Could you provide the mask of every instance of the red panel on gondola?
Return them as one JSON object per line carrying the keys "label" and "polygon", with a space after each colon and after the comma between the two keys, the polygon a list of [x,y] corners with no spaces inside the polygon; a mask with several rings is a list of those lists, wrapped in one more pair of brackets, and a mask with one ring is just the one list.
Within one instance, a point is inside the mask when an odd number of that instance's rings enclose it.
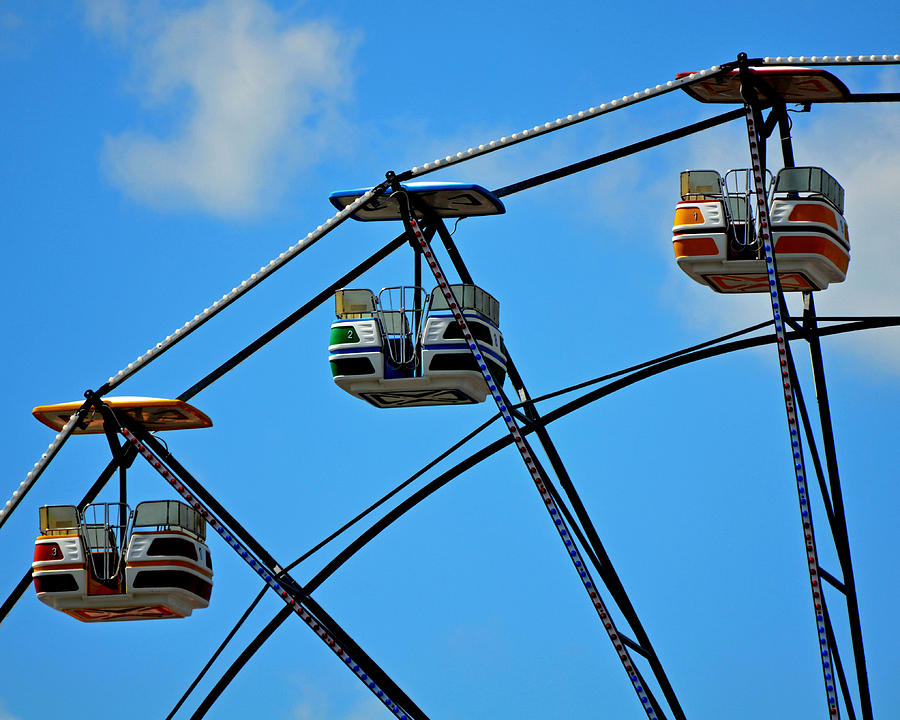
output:
{"label": "red panel on gondola", "polygon": [[[774,90],[779,99],[789,103],[805,103],[846,99],[850,94],[849,90],[837,77],[822,69],[787,66],[772,66],[774,67],[752,68],[751,72]],[[683,90],[696,100],[707,103],[741,103],[739,71],[735,69],[728,73],[711,77],[684,87]],[[678,73],[677,78],[687,77],[691,73]],[[760,88],[760,95],[765,95],[764,89]]]}

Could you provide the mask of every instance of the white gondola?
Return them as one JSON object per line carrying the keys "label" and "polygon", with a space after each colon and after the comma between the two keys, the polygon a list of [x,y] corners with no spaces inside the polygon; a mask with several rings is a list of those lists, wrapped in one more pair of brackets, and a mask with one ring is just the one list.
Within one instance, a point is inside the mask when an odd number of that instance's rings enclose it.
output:
{"label": "white gondola", "polygon": [[[382,289],[377,299],[372,290],[340,290],[335,296],[337,321],[331,325],[329,360],[334,381],[341,389],[380,408],[478,403],[484,401],[489,390],[470,350],[441,292],[436,287],[426,302],[421,288],[399,287]],[[484,358],[488,370],[498,386],[502,385],[507,371],[499,326],[499,303],[488,293],[475,285],[453,285],[452,289]]]}
{"label": "white gondola", "polygon": [[118,503],[105,503],[88,506],[82,515],[72,504],[40,507],[40,534],[36,541],[32,569],[34,585],[39,600],[84,622],[158,619],[187,617],[196,609],[207,608],[210,599],[213,575],[211,557],[205,541],[205,521],[197,511],[178,501],[155,501],[139,503],[129,521],[128,509]]}
{"label": "white gondola", "polygon": [[[755,194],[749,186],[749,170],[732,170],[723,178],[714,170],[685,171],[681,175],[681,200],[677,205],[673,227],[673,246],[678,266],[696,281],[722,293],[769,292],[769,283],[758,237],[754,210],[756,203]],[[844,190],[826,171],[814,166],[781,169],[774,182],[769,199],[771,230],[779,279],[784,291],[823,290],[832,282],[842,282],[846,277],[850,249],[847,223],[843,216]]]}

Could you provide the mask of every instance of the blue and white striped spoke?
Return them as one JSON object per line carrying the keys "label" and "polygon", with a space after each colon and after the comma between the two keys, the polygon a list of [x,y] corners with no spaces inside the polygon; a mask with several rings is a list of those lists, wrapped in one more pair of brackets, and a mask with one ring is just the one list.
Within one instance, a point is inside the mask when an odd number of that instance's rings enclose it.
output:
{"label": "blue and white striped spoke", "polygon": [[756,192],[758,213],[760,227],[759,234],[764,250],[770,297],[776,334],[778,356],[784,393],[784,399],[790,436],[791,450],[798,493],[816,621],[819,647],[828,702],[830,720],[837,720],[840,716],[837,700],[832,658],[825,627],[822,591],[819,575],[817,553],[809,502],[808,488],[797,419],[794,390],[790,376],[783,315],[788,310],[781,307],[776,279],[776,272],[773,248],[775,244],[770,232],[770,221],[758,142],[758,136],[753,110],[749,105],[745,105],[752,167]]}
{"label": "blue and white striped spoke", "polygon": [[479,346],[472,334],[442,270],[428,242],[415,219],[411,217],[410,224],[417,241],[441,291],[472,353],[511,436],[534,482],[564,544],[567,552],[606,630],[648,717],[654,720],[659,718],[646,692],[643,680],[618,632],[596,587],[554,499],[547,489],[546,484],[529,448],[518,428],[498,386],[487,366]]}
{"label": "blue and white striped spoke", "polygon": [[257,574],[266,584],[282,598],[316,634],[399,720],[410,720],[407,714],[370,678],[322,625],[305,609],[296,600],[293,595],[277,582],[272,571],[263,564],[232,535],[227,529],[167,468],[144,443],[139,440],[124,427],[121,431],[124,436],[151,465],[185,500],[189,504],[202,515],[207,522]]}

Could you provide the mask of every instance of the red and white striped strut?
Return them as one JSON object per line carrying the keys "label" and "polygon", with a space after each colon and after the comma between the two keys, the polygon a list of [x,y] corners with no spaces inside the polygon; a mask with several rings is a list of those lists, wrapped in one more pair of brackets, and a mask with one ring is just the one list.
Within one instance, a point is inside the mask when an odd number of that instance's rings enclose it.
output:
{"label": "red and white striped strut", "polygon": [[644,682],[617,630],[597,589],[554,499],[547,489],[547,485],[527,443],[522,436],[501,392],[490,372],[477,342],[472,334],[442,270],[415,218],[410,216],[409,221],[412,231],[456,321],[468,346],[515,443],[565,546],[571,560],[610,638],[648,717],[652,720],[658,720],[659,716],[649,698]]}
{"label": "red and white striped strut", "polygon": [[399,720],[411,720],[407,714],[369,677],[321,624],[305,609],[297,601],[292,594],[278,583],[272,570],[266,567],[247,550],[180,481],[151,450],[128,430],[122,427],[121,433],[151,465],[220,535],[234,550],[263,580],[316,634]]}
{"label": "red and white striped strut", "polygon": [[749,104],[745,104],[753,176],[756,193],[759,224],[759,235],[764,251],[776,335],[778,356],[782,379],[785,406],[790,436],[791,449],[800,507],[817,628],[819,648],[828,702],[830,720],[837,720],[840,716],[836,695],[834,669],[824,621],[823,600],[805,469],[797,419],[794,390],[790,376],[783,317],[788,308],[782,308],[779,297],[773,248],[774,244],[770,231],[770,221],[759,146],[759,139],[753,109]]}

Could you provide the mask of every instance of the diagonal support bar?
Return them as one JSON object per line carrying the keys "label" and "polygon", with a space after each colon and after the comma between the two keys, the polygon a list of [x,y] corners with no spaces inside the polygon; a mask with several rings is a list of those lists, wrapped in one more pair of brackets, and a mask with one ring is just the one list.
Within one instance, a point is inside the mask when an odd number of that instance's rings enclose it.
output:
{"label": "diagonal support bar", "polygon": [[545,183],[557,180],[643,151],[717,126],[740,118],[744,115],[741,109],[729,111],[695,123],[586,159],[494,190],[494,194],[501,198],[524,190],[531,189]]}
{"label": "diagonal support bar", "polygon": [[830,505],[834,510],[828,517],[842,573],[844,592],[847,602],[847,610],[859,695],[861,716],[865,720],[873,720],[873,710],[868,679],[859,608],[850,550],[850,545],[842,494],[828,394],[814,301],[812,293],[804,293],[803,327],[809,331],[806,336],[809,346],[827,471],[830,487]]}
{"label": "diagonal support bar", "polygon": [[178,400],[187,401],[229,372],[334,295],[335,291],[358,277],[406,243],[407,239],[403,233],[374,254],[346,273],[303,305],[196,383],[178,396]]}
{"label": "diagonal support bar", "polygon": [[[521,433],[501,389],[490,374],[478,343],[472,334],[462,311],[430,246],[411,210],[408,196],[395,181],[395,191],[394,196],[398,197],[405,227],[416,239],[443,295],[459,327],[512,438],[537,488],[579,577],[614,646],[645,712],[651,720],[658,720],[665,717],[645,688],[645,684],[602,599],[554,498],[548,490],[545,476],[534,456],[533,452]],[[396,180],[390,173],[387,178]]]}
{"label": "diagonal support bar", "polygon": [[210,511],[163,462],[158,456],[127,427],[121,427],[120,431],[125,438],[176,491],[181,495],[257,574],[269,588],[275,592],[303,621],[341,660],[399,720],[428,719],[418,708],[410,707],[409,702],[404,708],[390,697],[387,691],[373,679],[371,670],[366,673],[369,664],[355,652],[359,647],[350,647],[331,626],[334,620],[322,618],[323,611],[317,616],[303,605],[311,603],[311,599],[300,586],[287,577],[267,553],[261,560],[221,522]]}
{"label": "diagonal support bar", "polygon": [[769,293],[776,334],[776,344],[782,380],[784,401],[789,431],[789,436],[807,555],[808,565],[822,668],[830,720],[838,720],[840,716],[836,694],[834,670],[830,646],[824,620],[822,591],[810,503],[791,373],[792,358],[785,336],[785,318],[787,311],[777,276],[773,237],[770,232],[770,223],[765,184],[765,160],[764,143],[757,124],[760,116],[760,107],[756,95],[751,71],[745,66],[741,70],[742,91],[750,150],[752,175],[754,182],[759,224],[759,237],[763,248],[769,287]]}
{"label": "diagonal support bar", "polygon": [[[520,409],[512,408],[515,417],[527,432],[533,429],[549,461],[551,466],[577,517],[576,521],[551,482],[546,483],[569,525],[638,641],[634,642],[621,635],[625,644],[646,658],[676,720],[685,720],[684,712],[672,686],[645,630],[605,549],[597,531],[546,428],[542,418],[521,377],[506,345],[502,348],[507,360],[507,375],[522,405]],[[438,233],[459,276],[466,283],[475,284],[450,235],[438,218]],[[435,219],[426,206],[415,204],[414,210],[423,212],[430,227]],[[654,704],[656,702],[649,689],[645,688]]]}

